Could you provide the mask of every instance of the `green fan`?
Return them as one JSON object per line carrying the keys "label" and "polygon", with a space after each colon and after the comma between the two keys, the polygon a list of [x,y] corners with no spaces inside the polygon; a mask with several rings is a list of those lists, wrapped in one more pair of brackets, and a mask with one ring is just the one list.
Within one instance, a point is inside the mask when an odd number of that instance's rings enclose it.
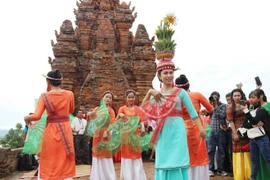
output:
{"label": "green fan", "polygon": [[75,117],[73,114],[69,114],[69,119],[71,125]]}
{"label": "green fan", "polygon": [[39,154],[37,153],[41,152],[42,142],[45,128],[47,124],[47,115],[48,114],[44,113],[39,121],[38,121],[34,124],[28,126],[28,130],[25,142],[23,149],[23,153],[30,154]]}
{"label": "green fan", "polygon": [[108,110],[104,102],[105,101],[101,101],[100,106],[97,110],[97,117],[95,119],[91,120],[87,128],[87,133],[88,135],[93,137],[94,135],[94,131],[101,128],[102,127],[103,127],[108,120],[109,118],[110,120],[110,115]]}
{"label": "green fan", "polygon": [[94,147],[93,146],[93,151],[97,153],[97,154],[100,153],[104,152],[104,150],[113,151],[111,152],[115,153],[119,151],[121,146],[121,140],[122,138],[120,133],[116,131],[113,131],[112,129],[110,139],[111,140],[107,141],[103,140],[100,142]]}
{"label": "green fan", "polygon": [[152,133],[147,133],[142,137],[140,137],[140,145],[142,149],[142,151],[146,151],[150,148],[152,148],[150,144],[150,141],[152,137],[153,133],[151,132]]}
{"label": "green fan", "polygon": [[[139,136],[141,135],[132,134],[129,138],[129,141],[132,146],[134,150],[139,151],[137,150],[145,151],[149,149],[150,148],[149,144],[150,146],[150,142],[152,135],[152,133],[147,133],[143,136]],[[139,150],[138,147],[141,147]]]}
{"label": "green fan", "polygon": [[117,120],[116,122],[109,126],[108,131],[112,131],[111,130],[118,132],[117,131],[122,133],[129,132],[133,132],[138,126],[140,118],[139,116],[130,116],[126,122],[122,121],[122,119]]}

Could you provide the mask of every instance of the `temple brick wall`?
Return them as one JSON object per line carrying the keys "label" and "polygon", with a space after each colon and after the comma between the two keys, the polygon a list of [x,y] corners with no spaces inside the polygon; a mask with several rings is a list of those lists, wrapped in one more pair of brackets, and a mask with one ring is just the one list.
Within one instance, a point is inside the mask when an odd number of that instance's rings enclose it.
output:
{"label": "temple brick wall", "polygon": [[130,30],[137,16],[134,11],[136,7],[131,7],[131,3],[128,4],[124,2],[120,4],[119,0],[88,0],[77,2],[77,9],[74,9],[76,27],[74,28],[71,21],[65,20],[60,28],[60,32],[55,31],[56,38],[57,42],[51,42],[55,59],[49,58],[49,62],[51,65],[52,69],[59,69],[63,74],[63,88],[74,92],[76,102],[76,109],[81,108],[89,109],[98,106],[103,92],[108,90],[114,93],[115,97],[113,106],[117,109],[121,106],[125,104],[125,99],[124,94],[127,89],[132,89],[137,91],[137,104],[140,103],[147,92],[152,86],[152,80],[154,79],[156,66],[155,59],[155,52],[152,47],[154,38],[149,39],[149,36],[144,25],[138,25],[135,36]]}

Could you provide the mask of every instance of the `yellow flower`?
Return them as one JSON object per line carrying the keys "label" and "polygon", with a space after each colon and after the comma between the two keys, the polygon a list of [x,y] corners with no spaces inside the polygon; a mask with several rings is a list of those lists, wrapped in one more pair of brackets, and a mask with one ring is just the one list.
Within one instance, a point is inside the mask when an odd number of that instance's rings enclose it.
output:
{"label": "yellow flower", "polygon": [[168,15],[164,18],[164,22],[168,23],[168,25],[176,25],[176,16],[173,14],[166,14]]}

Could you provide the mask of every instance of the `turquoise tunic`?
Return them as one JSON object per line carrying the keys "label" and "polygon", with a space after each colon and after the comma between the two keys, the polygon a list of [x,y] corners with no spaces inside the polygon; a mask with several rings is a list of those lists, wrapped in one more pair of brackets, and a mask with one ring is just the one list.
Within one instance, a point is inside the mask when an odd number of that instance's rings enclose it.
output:
{"label": "turquoise tunic", "polygon": [[[165,123],[162,129],[157,142],[156,147],[156,152],[155,169],[156,167],[155,178],[157,180],[188,180],[188,170],[190,162],[189,157],[187,141],[186,133],[186,129],[184,121],[180,115],[179,116],[169,117],[166,118]],[[183,103],[186,107],[192,119],[199,117],[186,91],[183,88],[176,98],[177,103],[175,109],[180,110],[182,109],[181,104]]]}

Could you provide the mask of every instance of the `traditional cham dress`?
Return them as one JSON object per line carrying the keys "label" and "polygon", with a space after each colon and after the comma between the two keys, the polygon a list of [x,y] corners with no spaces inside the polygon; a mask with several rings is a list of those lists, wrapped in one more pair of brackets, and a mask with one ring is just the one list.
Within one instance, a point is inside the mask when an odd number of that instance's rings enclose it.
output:
{"label": "traditional cham dress", "polygon": [[[251,172],[251,164],[249,148],[249,140],[246,136],[246,138],[242,138],[238,141],[233,141],[233,148],[232,146],[233,152],[233,168],[234,180],[247,180],[250,178]],[[234,112],[232,109],[232,105],[228,105],[227,108],[227,118],[229,122],[233,120],[235,127],[236,130],[241,127],[242,127],[244,122],[246,119],[245,113],[241,110],[237,108]]]}
{"label": "traditional cham dress", "polygon": [[[116,179],[116,175],[113,162],[113,154],[111,150],[99,150],[97,153],[94,149],[91,156],[93,156],[92,163],[92,170],[90,176],[90,180],[114,180]],[[98,135],[94,135],[93,140],[93,147],[94,147],[100,142],[103,140],[103,136],[104,132],[108,129],[109,125],[115,121],[115,114],[114,110],[110,107],[108,107],[108,112],[109,110],[110,117],[107,121],[102,128],[95,130],[95,134],[99,134]],[[96,109],[94,111],[98,109],[96,107]]]}
{"label": "traditional cham dress", "polygon": [[[182,103],[183,103],[190,115],[192,120],[198,117],[198,115],[186,91],[182,89],[177,88],[173,94],[175,94],[175,98],[176,104],[172,111],[164,118],[158,121],[157,126],[153,135],[155,138],[155,132],[158,132],[159,126],[160,123],[164,122],[164,124],[159,135],[158,134],[158,139],[156,144],[155,177],[156,180],[188,180],[188,170],[190,163],[187,140],[186,129],[184,121],[181,116],[182,110]],[[166,99],[171,97],[169,95],[163,94]]]}
{"label": "traditional cham dress", "polygon": [[[184,106],[182,116],[184,120],[186,127],[187,133],[188,145],[190,160],[189,176],[189,180],[196,180],[200,179],[207,180],[209,179],[209,162],[206,141],[202,141],[199,135],[199,130],[196,126],[196,125],[191,118],[186,108]],[[206,108],[208,112],[209,112],[213,111],[213,107],[208,101],[201,93],[197,92],[188,92],[188,94],[198,114],[201,108],[201,104]]]}
{"label": "traditional cham dress", "polygon": [[[267,165],[267,164],[264,159],[262,155],[260,153],[260,166],[257,176],[256,180],[265,180],[269,178],[270,176],[270,169]],[[270,104],[268,101],[267,104],[262,108],[265,108],[268,113],[270,113]]]}
{"label": "traditional cham dress", "polygon": [[[146,180],[146,176],[144,171],[143,166],[140,149],[134,149],[130,143],[123,143],[121,153],[122,158],[121,159],[121,165],[120,180]],[[130,109],[126,106],[121,106],[117,114],[122,113],[126,115],[127,117],[132,116],[139,116],[140,112],[140,111],[139,107],[135,106],[132,110]],[[134,133],[133,131],[129,132],[122,133],[123,141],[130,136],[130,132],[131,133],[139,134],[139,129],[137,128]],[[140,118],[140,122],[144,122],[141,116]]]}
{"label": "traditional cham dress", "polygon": [[[75,174],[75,155],[74,148],[72,131],[71,126],[69,120],[69,114],[74,112],[74,96],[72,92],[64,90],[60,92],[50,92],[46,93],[47,103],[43,95],[39,98],[35,113],[31,115],[31,120],[35,121],[40,119],[45,109],[48,114],[47,121],[47,125],[45,129],[42,144],[42,149],[39,155],[40,158],[39,171],[40,178],[48,180],[57,180],[61,179],[72,178]],[[51,112],[46,105],[49,101],[54,110],[55,114],[51,114]]]}

